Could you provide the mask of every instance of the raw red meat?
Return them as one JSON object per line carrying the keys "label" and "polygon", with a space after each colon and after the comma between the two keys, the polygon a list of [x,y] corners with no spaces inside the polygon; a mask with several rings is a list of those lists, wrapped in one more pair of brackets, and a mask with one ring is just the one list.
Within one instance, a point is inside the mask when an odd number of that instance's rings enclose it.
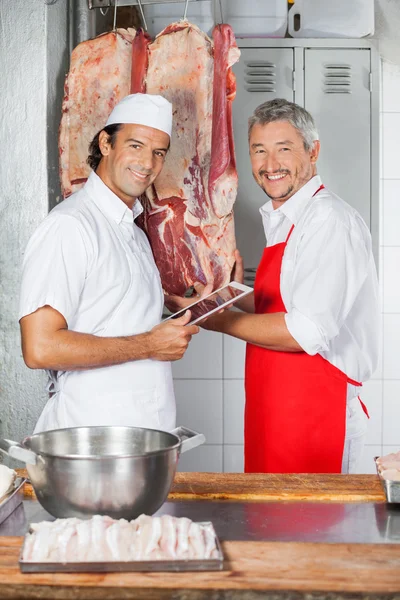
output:
{"label": "raw red meat", "polygon": [[130,88],[132,65],[132,43],[135,39],[136,29],[120,29],[81,43],[72,52],[70,69],[66,78],[59,139],[60,169],[61,184],[63,197],[68,196],[82,187],[90,173],[90,168],[87,162],[89,144],[98,131],[104,126],[109,115],[115,104],[130,93]]}
{"label": "raw red meat", "polygon": [[239,53],[231,28],[227,25],[218,26],[214,33],[215,44],[195,26],[185,22],[169,25],[149,47],[149,62],[146,80],[146,92],[156,94],[160,93],[173,103],[174,125],[170,149],[163,170],[143,201],[145,211],[143,225],[148,234],[165,292],[181,295],[197,281],[204,283],[211,282],[215,289],[228,282],[234,261],[235,239],[232,209],[237,189],[231,113],[231,103],[235,95],[235,79],[230,67],[239,59]]}

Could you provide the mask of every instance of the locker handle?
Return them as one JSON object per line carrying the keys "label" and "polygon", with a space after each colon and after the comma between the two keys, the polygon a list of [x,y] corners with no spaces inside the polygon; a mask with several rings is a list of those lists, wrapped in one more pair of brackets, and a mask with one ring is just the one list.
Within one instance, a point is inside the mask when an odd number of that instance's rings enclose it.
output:
{"label": "locker handle", "polygon": [[245,89],[249,92],[276,92],[276,88],[272,87],[262,86],[264,87],[258,86],[251,87],[247,85]]}
{"label": "locker handle", "polygon": [[324,93],[329,94],[349,94],[353,93],[351,91],[346,89],[342,90],[329,89],[325,89],[324,92]]}
{"label": "locker handle", "polygon": [[254,68],[258,68],[260,67],[264,68],[265,67],[272,68],[276,68],[276,64],[268,62],[256,61],[252,61],[254,62],[247,62],[245,63],[246,67]]}

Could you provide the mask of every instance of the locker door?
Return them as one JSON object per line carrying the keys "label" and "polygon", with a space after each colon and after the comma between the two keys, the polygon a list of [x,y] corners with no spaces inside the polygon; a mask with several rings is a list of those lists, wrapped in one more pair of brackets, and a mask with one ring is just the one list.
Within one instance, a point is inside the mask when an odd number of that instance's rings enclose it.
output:
{"label": "locker door", "polygon": [[265,240],[259,208],[266,202],[268,198],[255,182],[252,175],[248,146],[248,119],[259,104],[276,97],[281,97],[293,101],[293,72],[294,52],[292,48],[242,48],[240,61],[233,67],[237,80],[237,94],[233,104],[233,123],[239,186],[237,199],[234,208],[237,245],[243,256],[246,269],[246,283],[254,283],[254,272],[260,260],[265,244]]}
{"label": "locker door", "polygon": [[370,88],[370,49],[331,49],[305,49],[305,108],[313,115],[320,134],[321,152],[317,167],[325,185],[358,210],[369,227],[371,219],[371,185],[370,181],[371,159],[371,111]]}

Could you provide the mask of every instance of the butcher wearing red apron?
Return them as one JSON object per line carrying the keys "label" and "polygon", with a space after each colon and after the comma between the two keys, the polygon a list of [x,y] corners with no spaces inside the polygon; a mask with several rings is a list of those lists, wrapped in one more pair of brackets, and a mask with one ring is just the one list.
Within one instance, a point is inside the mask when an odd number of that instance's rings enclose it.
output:
{"label": "butcher wearing red apron", "polygon": [[[245,430],[245,472],[293,473],[318,472],[340,473],[345,436],[347,384],[360,385],[318,354],[312,356],[304,352],[278,352],[247,343],[245,380],[246,385]],[[285,241],[265,248],[256,276],[254,289],[255,309],[256,314],[287,312],[281,296],[280,281],[282,261],[286,246],[294,228],[293,224]],[[322,189],[323,184],[314,195]]]}
{"label": "butcher wearing red apron", "polygon": [[[350,192],[348,202],[322,186],[317,171],[320,142],[314,120],[304,108],[284,99],[275,98],[258,106],[249,120],[249,152],[253,178],[269,199],[259,208],[267,242],[256,276],[254,294],[238,302],[236,311],[228,310],[210,317],[204,324],[206,328],[247,342],[245,374],[246,401],[244,450],[246,472],[336,473],[357,471],[366,433],[366,417],[357,396],[357,386],[369,379],[377,367],[379,338],[379,290],[372,250],[371,234],[361,216],[353,207]],[[244,263],[239,251],[235,253],[234,279],[244,282]],[[251,250],[252,239],[250,230],[249,246],[246,251]]]}

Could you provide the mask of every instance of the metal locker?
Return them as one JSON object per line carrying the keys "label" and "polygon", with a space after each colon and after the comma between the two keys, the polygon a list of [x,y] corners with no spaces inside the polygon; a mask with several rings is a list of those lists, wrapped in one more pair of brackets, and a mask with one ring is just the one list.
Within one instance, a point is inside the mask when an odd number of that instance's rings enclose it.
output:
{"label": "metal locker", "polygon": [[259,104],[276,97],[281,97],[293,101],[294,97],[293,84],[294,50],[290,48],[241,48],[241,59],[233,68],[237,81],[237,94],[233,106],[233,122],[237,167],[239,182],[238,193],[234,208],[237,245],[243,257],[246,270],[246,283],[252,284],[254,280],[254,274],[260,260],[265,244],[265,238],[259,208],[269,199],[254,181],[252,174],[247,141],[248,137],[248,119]]}
{"label": "metal locker", "polygon": [[371,94],[370,86],[371,60],[370,49],[306,48],[304,52],[304,77],[305,107],[313,116],[319,131],[321,143],[321,151],[317,165],[318,171],[325,185],[351,205],[359,212],[370,228],[371,222]]}

